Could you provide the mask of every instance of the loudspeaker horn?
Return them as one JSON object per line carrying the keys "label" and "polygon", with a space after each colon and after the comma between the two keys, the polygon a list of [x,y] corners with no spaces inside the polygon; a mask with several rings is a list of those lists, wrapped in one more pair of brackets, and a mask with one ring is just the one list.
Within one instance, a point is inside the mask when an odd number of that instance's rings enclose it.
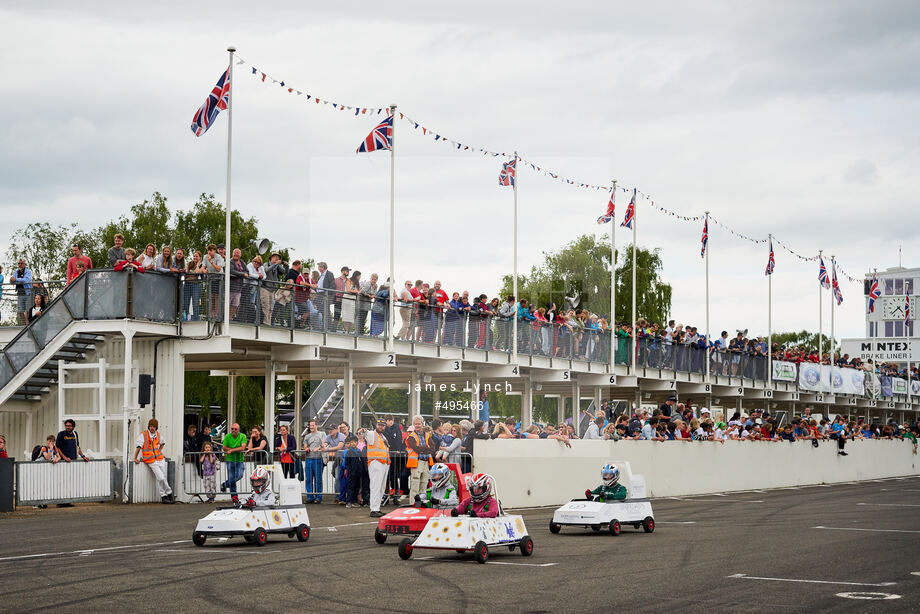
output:
{"label": "loudspeaker horn", "polygon": [[256,248],[259,254],[263,255],[270,249],[271,243],[267,238],[264,238],[259,241],[254,240],[250,240],[251,245]]}

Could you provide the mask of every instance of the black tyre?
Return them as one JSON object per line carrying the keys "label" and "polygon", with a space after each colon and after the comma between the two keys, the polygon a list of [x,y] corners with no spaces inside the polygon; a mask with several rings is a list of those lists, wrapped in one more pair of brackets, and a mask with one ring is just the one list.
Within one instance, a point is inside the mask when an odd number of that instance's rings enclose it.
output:
{"label": "black tyre", "polygon": [[531,556],[533,552],[533,539],[529,536],[525,535],[521,540],[519,545],[523,556]]}
{"label": "black tyre", "polygon": [[398,553],[401,559],[408,560],[412,555],[413,548],[412,544],[412,540],[408,538],[404,538],[400,543],[398,547]]}
{"label": "black tyre", "polygon": [[655,528],[655,520],[651,517],[646,517],[642,523],[643,530],[647,533],[652,533]]}
{"label": "black tyre", "polygon": [[197,546],[202,546],[205,544],[207,536],[203,533],[197,532],[193,532],[193,543]]}
{"label": "black tyre", "polygon": [[387,533],[383,532],[378,529],[375,529],[375,533],[374,537],[377,544],[384,544],[387,540]]}
{"label": "black tyre", "polygon": [[621,526],[619,520],[614,519],[609,522],[609,533],[614,536],[618,536],[621,531]]}
{"label": "black tyre", "polygon": [[489,557],[489,550],[487,545],[484,541],[480,541],[475,544],[474,549],[475,558],[478,563],[483,564],[487,562]]}
{"label": "black tyre", "polygon": [[558,534],[561,530],[561,525],[557,523],[555,523],[551,521],[549,525],[549,529],[552,534]]}
{"label": "black tyre", "polygon": [[296,531],[297,539],[301,542],[305,542],[309,540],[310,534],[310,527],[304,524],[302,524],[297,527]]}
{"label": "black tyre", "polygon": [[514,551],[517,546],[517,544],[509,544],[508,547],[509,551],[514,552]]}
{"label": "black tyre", "polygon": [[267,532],[262,528],[260,527],[255,529],[253,533],[253,541],[259,546],[264,546],[267,542]]}

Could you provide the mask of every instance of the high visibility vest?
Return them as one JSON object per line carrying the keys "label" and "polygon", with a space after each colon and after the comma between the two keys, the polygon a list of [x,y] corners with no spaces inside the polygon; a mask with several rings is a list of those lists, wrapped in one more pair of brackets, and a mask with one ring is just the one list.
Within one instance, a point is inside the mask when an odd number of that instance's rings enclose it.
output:
{"label": "high visibility vest", "polygon": [[152,463],[156,461],[163,461],[164,457],[160,448],[160,437],[158,432],[152,437],[148,429],[143,430],[144,444],[141,451],[143,463]]}
{"label": "high visibility vest", "polygon": [[[407,461],[406,465],[409,469],[418,467],[419,453],[407,445]],[[417,432],[411,432],[406,439],[414,437],[416,440],[417,444],[421,444],[421,440]],[[433,463],[431,455],[422,454],[427,460],[430,467]],[[426,446],[430,445],[430,434],[426,433],[425,436],[425,444]]]}
{"label": "high visibility vest", "polygon": [[384,464],[389,464],[389,448],[386,440],[381,433],[375,431],[374,445],[367,444],[366,449],[368,464],[369,464],[373,461],[378,461]]}

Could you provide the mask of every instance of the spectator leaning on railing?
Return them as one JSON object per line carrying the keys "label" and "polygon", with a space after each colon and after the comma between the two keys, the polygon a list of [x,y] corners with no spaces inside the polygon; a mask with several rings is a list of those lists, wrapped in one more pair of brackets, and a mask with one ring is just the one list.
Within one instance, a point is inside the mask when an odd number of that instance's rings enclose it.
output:
{"label": "spectator leaning on railing", "polygon": [[62,458],[66,463],[79,457],[85,461],[89,460],[80,447],[79,437],[75,429],[75,422],[72,418],[64,421],[64,429],[57,434],[56,440],[56,444],[62,454]]}

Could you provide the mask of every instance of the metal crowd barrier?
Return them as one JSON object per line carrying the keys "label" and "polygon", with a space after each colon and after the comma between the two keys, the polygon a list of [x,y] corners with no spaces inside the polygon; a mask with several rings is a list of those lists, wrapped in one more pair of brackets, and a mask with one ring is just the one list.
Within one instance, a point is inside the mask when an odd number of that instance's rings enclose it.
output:
{"label": "metal crowd barrier", "polygon": [[51,463],[46,461],[20,461],[15,463],[16,505],[42,505],[102,501],[111,501],[115,495],[114,472],[114,462],[110,459]]}
{"label": "metal crowd barrier", "polygon": [[[291,465],[290,475],[303,483],[305,500],[321,499],[330,502],[345,499],[348,480],[353,478],[345,473],[344,451],[310,453],[303,450],[296,450],[291,453],[295,460]],[[220,493],[220,484],[228,478],[227,465],[221,452],[214,453],[221,461],[215,477],[215,491],[209,491],[205,486],[204,477],[201,473],[201,458],[205,453],[184,453],[182,471],[183,486],[186,493],[204,498],[212,496],[223,499],[230,498],[230,492]],[[387,483],[385,489],[385,503],[407,502],[409,470],[406,466],[407,452],[391,452]],[[245,460],[243,477],[237,484],[237,493],[242,498],[252,491],[249,476],[256,466],[277,461],[266,454],[261,458]],[[361,497],[366,496],[369,490],[366,453],[360,452],[362,462],[358,465],[362,470],[357,479],[362,480]],[[472,456],[466,453],[454,453],[445,462],[459,462],[465,473],[471,472]],[[270,487],[277,494],[279,486],[273,479]]]}

